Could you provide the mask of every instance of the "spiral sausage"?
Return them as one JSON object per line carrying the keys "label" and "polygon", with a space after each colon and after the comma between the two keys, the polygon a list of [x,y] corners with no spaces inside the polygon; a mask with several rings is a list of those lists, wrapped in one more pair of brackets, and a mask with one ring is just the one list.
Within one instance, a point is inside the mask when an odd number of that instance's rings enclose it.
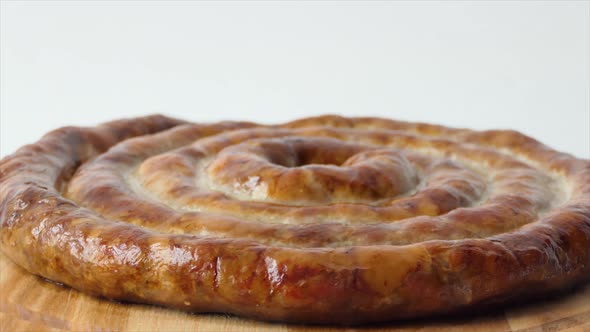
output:
{"label": "spiral sausage", "polygon": [[590,279],[590,162],[554,150],[515,131],[476,131],[374,118],[314,117],[274,126],[242,122],[193,124],[159,115],[109,122],[93,128],[66,127],[53,131],[34,144],[23,147],[0,162],[0,247],[7,256],[30,272],[92,294],[118,300],[155,304],[196,312],[222,312],[266,320],[311,323],[354,324],[418,317],[499,303],[560,290]]}

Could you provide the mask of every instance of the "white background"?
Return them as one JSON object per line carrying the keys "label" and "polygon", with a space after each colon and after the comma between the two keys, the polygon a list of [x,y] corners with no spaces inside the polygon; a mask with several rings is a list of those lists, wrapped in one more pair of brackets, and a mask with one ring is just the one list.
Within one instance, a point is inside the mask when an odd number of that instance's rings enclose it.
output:
{"label": "white background", "polygon": [[412,2],[211,2],[103,1],[27,2],[1,1],[0,155],[10,154],[21,145],[33,142],[46,132],[62,125],[91,125],[108,120],[158,112],[195,121],[214,121],[224,119],[242,119],[270,123],[325,113],[352,115],[373,115],[480,129],[514,128],[532,136],[555,148],[590,159],[590,31],[590,1]]}

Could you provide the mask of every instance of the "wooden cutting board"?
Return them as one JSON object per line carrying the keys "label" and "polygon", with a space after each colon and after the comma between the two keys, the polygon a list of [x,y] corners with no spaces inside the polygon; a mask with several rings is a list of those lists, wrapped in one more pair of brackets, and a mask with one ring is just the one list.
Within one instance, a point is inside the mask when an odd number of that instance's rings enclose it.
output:
{"label": "wooden cutting board", "polygon": [[[360,329],[272,324],[222,315],[195,315],[148,305],[123,304],[84,295],[77,291],[48,282],[21,269],[0,253],[0,331],[59,331],[63,330],[122,331],[284,331],[292,332],[315,331],[348,331]],[[590,331],[590,283],[564,296],[524,306],[461,318],[420,320],[361,328],[361,330],[380,331],[571,331]]]}

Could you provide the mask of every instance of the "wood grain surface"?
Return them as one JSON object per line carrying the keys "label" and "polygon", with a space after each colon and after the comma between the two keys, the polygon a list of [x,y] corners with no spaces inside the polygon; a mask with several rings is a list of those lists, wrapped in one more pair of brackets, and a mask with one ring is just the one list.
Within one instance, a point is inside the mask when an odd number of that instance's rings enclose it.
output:
{"label": "wood grain surface", "polygon": [[118,303],[85,295],[75,290],[52,283],[32,275],[21,269],[0,253],[0,331],[58,331],[62,330],[83,331],[287,331],[291,332],[314,331],[349,331],[356,330],[379,331],[554,331],[590,331],[590,284],[584,285],[562,296],[525,305],[514,306],[505,310],[497,310],[482,314],[461,317],[408,321],[376,326],[348,328],[322,327],[274,324],[221,315],[195,315],[153,306]]}

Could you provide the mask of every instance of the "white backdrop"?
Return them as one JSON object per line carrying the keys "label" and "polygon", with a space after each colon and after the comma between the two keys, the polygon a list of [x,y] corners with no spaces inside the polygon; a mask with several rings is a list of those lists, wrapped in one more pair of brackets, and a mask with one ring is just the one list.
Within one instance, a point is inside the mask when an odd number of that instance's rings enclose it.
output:
{"label": "white backdrop", "polygon": [[21,145],[32,142],[51,129],[65,125],[89,125],[108,120],[158,112],[195,121],[239,119],[269,123],[325,113],[352,115],[373,115],[480,129],[507,128],[517,129],[561,150],[590,159],[590,26],[590,1],[412,2],[247,2],[67,1],[61,2],[1,1],[0,155],[10,154]]}

